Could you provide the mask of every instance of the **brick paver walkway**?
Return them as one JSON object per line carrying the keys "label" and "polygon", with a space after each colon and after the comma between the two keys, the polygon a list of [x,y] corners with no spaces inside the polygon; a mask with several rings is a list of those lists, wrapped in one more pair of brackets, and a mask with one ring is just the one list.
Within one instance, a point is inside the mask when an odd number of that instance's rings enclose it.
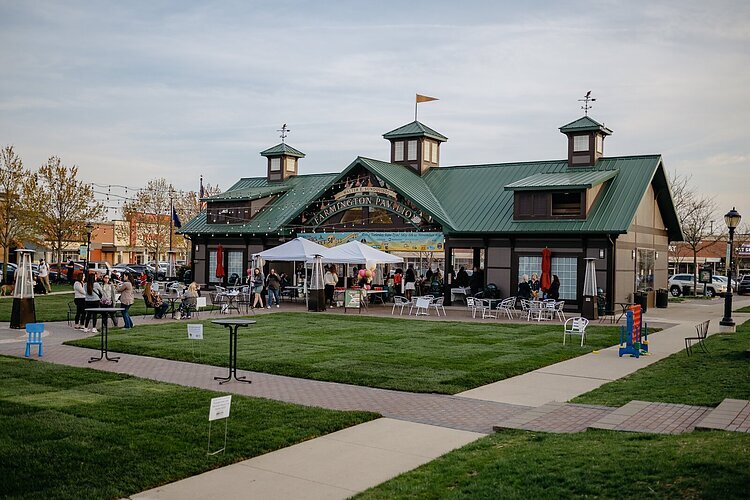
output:
{"label": "brick paver walkway", "polygon": [[572,433],[585,431],[593,423],[613,412],[615,408],[603,406],[576,404],[568,404],[556,402],[551,402],[536,408],[531,409],[525,412],[519,412],[508,419],[495,426],[495,430],[510,429],[516,429],[557,433]]}
{"label": "brick paver walkway", "polygon": [[632,401],[603,417],[591,425],[590,428],[637,432],[675,434],[693,431],[698,423],[710,412],[712,408],[696,406],[638,401]]}
{"label": "brick paver walkway", "polygon": [[[494,424],[529,408],[523,406],[445,395],[412,393],[296,378],[254,372],[240,371],[242,375],[247,375],[253,384],[232,382],[220,386],[213,376],[226,376],[227,368],[125,354],[116,354],[121,357],[119,363],[102,361],[89,364],[88,359],[98,351],[49,342],[45,344],[43,361],[79,367],[86,367],[106,371],[127,374],[144,378],[227,393],[266,398],[293,403],[339,410],[363,410],[376,412],[390,418],[476,432],[491,433]],[[23,356],[23,343],[0,344],[0,354]]]}
{"label": "brick paver walkway", "polygon": [[696,428],[704,430],[712,430],[716,429],[729,431],[750,433],[750,401],[745,400],[725,399],[720,405],[711,411],[699,424]]}

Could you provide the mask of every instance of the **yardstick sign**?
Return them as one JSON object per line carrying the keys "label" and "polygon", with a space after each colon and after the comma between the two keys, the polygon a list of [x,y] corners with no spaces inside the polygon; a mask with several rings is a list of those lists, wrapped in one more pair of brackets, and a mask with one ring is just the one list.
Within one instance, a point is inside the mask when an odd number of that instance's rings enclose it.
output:
{"label": "yardstick sign", "polygon": [[388,189],[368,186],[346,188],[333,196],[333,201],[326,205],[322,206],[320,210],[307,220],[307,225],[315,227],[320,225],[332,216],[350,209],[361,207],[370,207],[384,209],[400,216],[414,226],[418,226],[422,221],[422,216],[420,212],[398,201],[396,192]]}

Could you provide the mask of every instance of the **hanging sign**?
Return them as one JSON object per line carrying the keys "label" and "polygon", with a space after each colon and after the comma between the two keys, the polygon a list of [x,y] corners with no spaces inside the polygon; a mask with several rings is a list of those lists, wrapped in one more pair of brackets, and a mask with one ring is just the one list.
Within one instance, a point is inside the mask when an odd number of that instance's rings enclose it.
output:
{"label": "hanging sign", "polygon": [[394,213],[400,216],[404,219],[416,225],[420,223],[422,219],[418,211],[413,209],[402,203],[387,196],[382,196],[377,195],[358,195],[334,201],[329,205],[324,207],[309,219],[308,225],[313,226],[318,226],[333,215],[353,208],[367,206],[385,209]]}
{"label": "hanging sign", "polygon": [[443,251],[445,238],[442,232],[411,232],[403,231],[377,232],[361,231],[359,232],[303,233],[303,237],[330,248],[354,240],[359,241],[379,250],[386,251],[415,251],[420,252]]}
{"label": "hanging sign", "polygon": [[210,404],[209,421],[211,421],[228,418],[230,413],[231,401],[232,395],[228,395],[222,397],[212,398]]}
{"label": "hanging sign", "polygon": [[203,340],[203,324],[188,324],[187,326],[188,338],[192,340]]}

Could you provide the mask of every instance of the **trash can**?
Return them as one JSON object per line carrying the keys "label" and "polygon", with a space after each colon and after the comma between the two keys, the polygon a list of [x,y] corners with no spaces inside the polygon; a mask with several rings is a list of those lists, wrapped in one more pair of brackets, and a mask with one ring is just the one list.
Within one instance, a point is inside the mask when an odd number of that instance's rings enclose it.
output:
{"label": "trash can", "polygon": [[656,293],[656,308],[668,308],[668,303],[669,293],[667,289],[659,289]]}
{"label": "trash can", "polygon": [[633,296],[634,298],[633,302],[636,304],[641,306],[641,312],[646,314],[647,308],[647,293],[638,291],[640,292],[635,292]]}

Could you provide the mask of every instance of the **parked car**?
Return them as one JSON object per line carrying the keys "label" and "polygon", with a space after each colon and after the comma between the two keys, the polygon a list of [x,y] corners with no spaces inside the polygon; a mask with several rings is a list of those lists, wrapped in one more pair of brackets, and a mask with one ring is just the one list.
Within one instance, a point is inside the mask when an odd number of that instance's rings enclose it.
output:
{"label": "parked car", "polygon": [[[54,282],[62,281],[66,281],[68,272],[67,267],[67,262],[62,264],[58,263],[54,263],[50,264],[50,280]],[[83,271],[83,264],[79,262],[74,262],[73,277],[75,280]]]}
{"label": "parked car", "polygon": [[98,274],[102,275],[106,275],[110,274],[112,268],[108,262],[104,261],[88,261],[88,267],[89,271],[94,271]]}
{"label": "parked car", "polygon": [[7,268],[4,263],[0,262],[0,276],[5,276],[4,283],[9,284],[14,283],[14,276],[17,266],[15,263],[8,263]]}
{"label": "parked car", "polygon": [[744,275],[740,281],[737,286],[737,292],[740,296],[750,292],[750,274],[747,275]]}
{"label": "parked car", "polygon": [[668,283],[670,293],[675,297],[682,295],[684,286],[688,286],[692,288],[695,284],[697,295],[703,295],[705,290],[705,294],[710,297],[718,295],[724,295],[727,291],[727,284],[716,276],[713,277],[712,283],[706,284],[700,282],[694,283],[694,275],[685,273],[687,274],[677,274],[670,277]]}

